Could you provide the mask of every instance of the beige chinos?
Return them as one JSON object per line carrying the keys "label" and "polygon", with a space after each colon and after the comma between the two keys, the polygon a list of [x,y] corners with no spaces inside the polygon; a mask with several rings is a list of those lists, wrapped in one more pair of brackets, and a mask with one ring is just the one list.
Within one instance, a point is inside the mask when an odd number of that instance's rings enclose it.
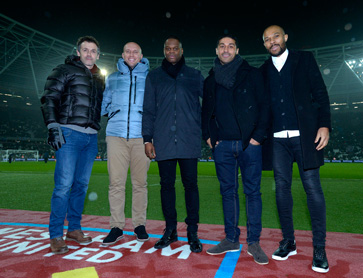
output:
{"label": "beige chinos", "polygon": [[110,218],[110,224],[111,228],[116,227],[123,229],[125,225],[125,192],[128,169],[130,168],[132,188],[132,221],[134,228],[140,225],[146,225],[146,214],[148,198],[147,191],[147,174],[150,164],[150,159],[146,156],[142,138],[131,139],[127,139],[119,137],[110,136],[106,136],[108,162],[107,162],[109,177],[109,200],[111,217]]}

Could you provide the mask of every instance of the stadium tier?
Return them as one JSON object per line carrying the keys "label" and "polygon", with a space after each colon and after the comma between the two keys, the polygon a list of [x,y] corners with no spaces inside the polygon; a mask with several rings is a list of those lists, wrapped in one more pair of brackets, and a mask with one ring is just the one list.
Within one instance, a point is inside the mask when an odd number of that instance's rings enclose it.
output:
{"label": "stadium tier", "polygon": [[[54,155],[46,143],[46,131],[41,117],[39,98],[42,94],[46,78],[55,65],[63,63],[65,57],[70,54],[75,54],[75,46],[40,32],[0,14],[0,116],[0,149],[12,149],[39,150],[39,156],[48,151]],[[333,126],[330,142],[325,153],[327,161],[339,160],[356,161],[363,160],[363,133],[359,126],[362,118],[363,102],[363,41],[356,42],[311,49],[319,65],[330,96]],[[186,57],[186,64],[200,70],[205,77],[213,64],[215,57]],[[121,53],[117,54],[101,53],[101,57],[97,64],[109,73],[115,70],[116,61],[121,57]],[[99,134],[99,159],[106,158],[105,133],[106,119],[102,119],[102,128]],[[259,67],[268,56],[264,54],[242,56],[252,65]],[[148,57],[151,69],[160,65],[163,57]],[[204,143],[202,153],[202,159],[207,159],[211,157],[211,153]]]}

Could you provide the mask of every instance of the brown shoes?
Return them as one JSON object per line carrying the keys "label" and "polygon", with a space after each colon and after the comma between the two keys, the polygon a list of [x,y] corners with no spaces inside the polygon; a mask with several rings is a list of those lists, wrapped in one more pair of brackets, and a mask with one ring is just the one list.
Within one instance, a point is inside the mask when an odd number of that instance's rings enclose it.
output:
{"label": "brown shoes", "polygon": [[85,236],[83,232],[80,230],[74,230],[76,231],[68,232],[67,232],[66,236],[66,240],[71,241],[76,241],[76,242],[81,244],[84,243],[90,243],[92,242],[92,238],[89,236]]}
{"label": "brown shoes", "polygon": [[[52,253],[57,254],[63,254],[69,251],[69,250],[65,242],[62,237],[58,237],[50,240],[50,245]],[[92,238],[89,236],[85,236],[81,230],[76,230],[71,232],[67,232],[66,236],[66,240],[72,241],[76,241],[78,243],[88,243],[92,242]]]}
{"label": "brown shoes", "polygon": [[51,250],[54,254],[63,254],[69,251],[69,250],[65,242],[62,237],[58,237],[50,240],[50,244]]}

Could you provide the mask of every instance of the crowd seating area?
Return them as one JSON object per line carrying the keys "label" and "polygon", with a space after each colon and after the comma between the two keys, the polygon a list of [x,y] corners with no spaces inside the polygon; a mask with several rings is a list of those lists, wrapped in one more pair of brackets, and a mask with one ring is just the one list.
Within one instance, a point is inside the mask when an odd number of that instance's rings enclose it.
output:
{"label": "crowd seating area", "polygon": [[[12,105],[1,105],[0,110],[0,150],[14,149],[17,150],[39,150],[39,157],[42,157],[44,153],[48,153],[51,158],[56,156],[53,150],[47,143],[47,137],[48,133],[42,117],[41,109],[39,103],[31,106],[25,106],[23,105],[15,107]],[[102,119],[102,128],[98,135],[99,143],[99,153],[97,157],[101,159],[105,158],[106,154],[105,129],[106,119]]]}
{"label": "crowd seating area", "polygon": [[332,131],[330,140],[328,145],[325,151],[325,155],[328,160],[363,160],[363,131],[362,126],[363,112],[353,108],[350,109],[346,108],[345,111],[332,112]]}
{"label": "crowd seating area", "polygon": [[[50,157],[54,157],[54,151],[46,144],[47,130],[44,124],[39,104],[34,104],[30,106],[22,105],[8,105],[0,104],[0,149],[4,150],[9,149],[38,150],[40,158],[46,152],[50,153]],[[332,110],[332,131],[330,141],[325,151],[325,158],[330,161],[337,160],[345,161],[350,160],[354,161],[363,160],[363,134],[362,123],[363,113],[362,109],[347,108],[338,111]],[[107,119],[103,118],[101,122],[102,128],[98,135],[99,150],[98,159],[107,159],[105,137],[105,130]],[[208,146],[202,141],[202,155],[201,159],[205,160],[212,159],[212,154]]]}

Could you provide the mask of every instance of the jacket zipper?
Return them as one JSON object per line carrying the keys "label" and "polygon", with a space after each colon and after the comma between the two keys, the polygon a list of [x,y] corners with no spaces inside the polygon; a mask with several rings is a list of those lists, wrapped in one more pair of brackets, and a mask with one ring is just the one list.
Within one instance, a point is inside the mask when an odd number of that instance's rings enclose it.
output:
{"label": "jacket zipper", "polygon": [[134,104],[136,104],[136,91],[137,93],[136,87],[137,81],[136,83],[137,76],[135,76],[134,81],[135,84],[134,89]]}
{"label": "jacket zipper", "polygon": [[177,106],[176,108],[177,102],[177,82],[175,79],[175,88],[174,93],[175,91],[174,98],[174,117],[175,133],[175,145],[177,142],[177,135],[176,131],[177,123]]}
{"label": "jacket zipper", "polygon": [[128,112],[127,129],[127,142],[129,139],[130,122],[130,116],[131,104],[132,88],[133,83],[132,80],[132,73],[130,70],[130,80],[129,95],[129,99]]}
{"label": "jacket zipper", "polygon": [[91,77],[90,79],[91,87],[90,104],[89,108],[87,109],[89,110],[87,123],[85,127],[86,128],[90,126],[91,118],[93,118],[92,116],[93,112],[94,104],[96,96],[95,91],[95,82],[94,77],[90,70],[87,67],[86,71],[87,70]]}

